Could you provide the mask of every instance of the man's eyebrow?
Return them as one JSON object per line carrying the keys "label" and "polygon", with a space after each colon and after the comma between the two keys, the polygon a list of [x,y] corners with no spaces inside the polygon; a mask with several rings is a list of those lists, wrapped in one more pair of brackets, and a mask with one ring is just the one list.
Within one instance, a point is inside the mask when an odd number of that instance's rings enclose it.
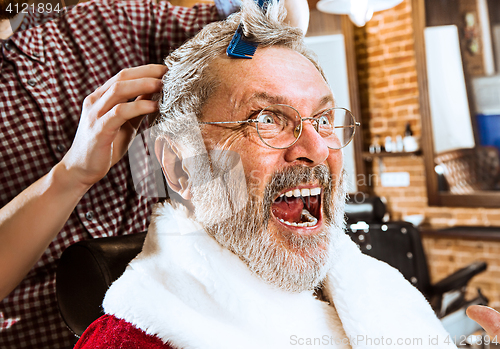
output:
{"label": "man's eyebrow", "polygon": [[[254,94],[247,100],[245,104],[247,104],[255,101],[258,102],[266,102],[270,104],[285,104],[293,106],[293,101],[292,101],[285,97],[280,95],[271,95],[266,92],[259,92]],[[335,104],[335,100],[332,94],[327,95],[323,96],[318,104],[319,107],[331,103]]]}
{"label": "man's eyebrow", "polygon": [[266,92],[259,92],[254,94],[247,100],[245,104],[248,104],[254,102],[266,102],[270,104],[287,104],[290,102],[286,97],[278,95],[272,95]]}
{"label": "man's eyebrow", "polygon": [[335,100],[332,94],[328,94],[330,95],[325,95],[320,101],[319,106],[322,106],[331,103],[335,106],[337,107]]}

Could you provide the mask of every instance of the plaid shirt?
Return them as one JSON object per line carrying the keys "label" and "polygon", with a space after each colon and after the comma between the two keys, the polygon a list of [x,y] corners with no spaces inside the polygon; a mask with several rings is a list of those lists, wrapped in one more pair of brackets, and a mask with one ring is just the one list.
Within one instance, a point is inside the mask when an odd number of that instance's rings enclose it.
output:
{"label": "plaid shirt", "polygon": [[[1,41],[0,70],[0,206],[2,207],[28,186],[47,173],[64,155],[71,145],[78,125],[84,98],[122,69],[150,63],[161,63],[164,57],[208,23],[219,19],[216,7],[208,5],[199,5],[192,8],[174,7],[167,2],[102,0],[80,4],[60,17],[41,25],[47,18],[40,15],[28,15],[19,31],[7,40]],[[61,253],[70,245],[80,240],[133,233],[146,230],[150,211],[151,199],[139,196],[134,189],[126,156],[111,169],[107,176],[92,187],[79,203],[62,229],[38,262],[15,290],[0,303],[0,348],[70,348],[76,341],[60,317],[55,297],[55,268]]]}

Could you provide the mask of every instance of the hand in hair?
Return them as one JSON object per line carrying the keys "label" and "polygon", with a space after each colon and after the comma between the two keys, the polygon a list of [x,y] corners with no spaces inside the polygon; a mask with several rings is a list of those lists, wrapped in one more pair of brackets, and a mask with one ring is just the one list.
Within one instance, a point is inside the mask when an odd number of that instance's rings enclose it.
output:
{"label": "hand in hair", "polygon": [[61,162],[65,165],[77,183],[89,187],[105,176],[111,167],[123,157],[132,141],[145,115],[155,112],[157,108],[157,102],[150,100],[152,95],[161,91],[161,77],[166,73],[167,69],[164,65],[147,65],[123,70],[108,81],[85,99],[82,114],[73,144]]}

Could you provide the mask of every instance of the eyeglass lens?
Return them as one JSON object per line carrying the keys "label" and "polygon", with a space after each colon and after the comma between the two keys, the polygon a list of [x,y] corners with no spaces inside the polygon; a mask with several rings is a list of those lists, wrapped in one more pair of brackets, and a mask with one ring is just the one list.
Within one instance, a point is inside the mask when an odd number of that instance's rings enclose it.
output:
{"label": "eyeglass lens", "polygon": [[[285,105],[272,105],[261,111],[258,116],[257,130],[262,141],[272,147],[281,149],[286,148],[293,144],[301,134],[301,121],[299,113],[292,107]],[[313,118],[303,118],[304,123],[310,122],[325,141],[328,147],[332,149],[340,149],[347,145],[353,137],[355,129],[355,123],[354,118],[348,110],[341,108],[332,108]]]}

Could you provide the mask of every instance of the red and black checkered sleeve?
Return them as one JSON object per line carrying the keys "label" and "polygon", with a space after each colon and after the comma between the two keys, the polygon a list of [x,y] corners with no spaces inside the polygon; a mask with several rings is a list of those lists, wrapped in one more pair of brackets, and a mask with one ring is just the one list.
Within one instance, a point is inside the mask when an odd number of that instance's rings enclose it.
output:
{"label": "red and black checkered sleeve", "polygon": [[117,28],[122,31],[123,39],[130,47],[130,54],[141,54],[144,58],[144,63],[162,63],[166,56],[200,31],[207,24],[220,19],[215,5],[207,4],[198,4],[190,8],[171,5],[168,1],[160,1],[156,3],[146,0],[141,1],[124,1],[108,2],[108,6],[112,6],[111,12],[108,7],[108,12],[112,16]]}

